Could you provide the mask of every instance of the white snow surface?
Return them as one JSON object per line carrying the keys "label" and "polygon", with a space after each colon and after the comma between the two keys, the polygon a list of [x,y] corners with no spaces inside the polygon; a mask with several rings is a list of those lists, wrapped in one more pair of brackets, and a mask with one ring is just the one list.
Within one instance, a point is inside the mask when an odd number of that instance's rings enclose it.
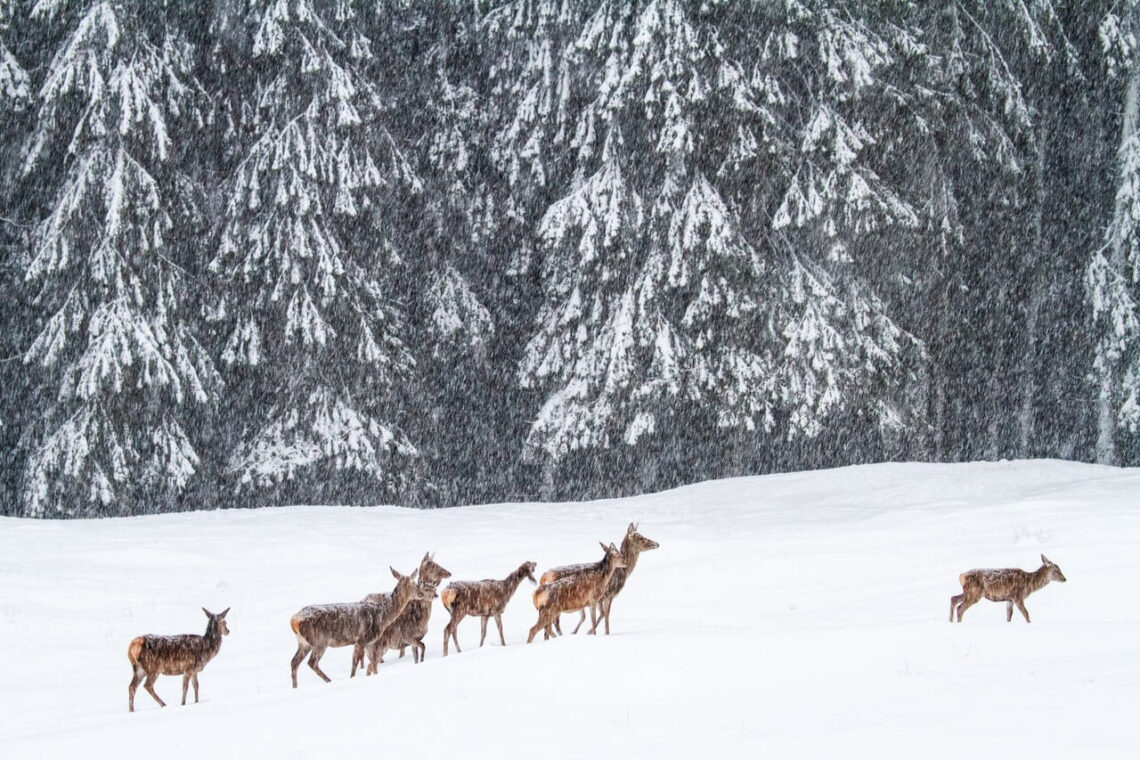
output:
{"label": "white snow surface", "polygon": [[[124,758],[142,753],[164,758],[435,757],[677,757],[1140,758],[1140,736],[1132,722],[1140,699],[1140,471],[1055,461],[950,464],[885,464],[709,482],[658,494],[583,503],[489,505],[438,510],[298,506],[86,521],[0,520],[0,646],[5,654],[0,689],[0,754],[5,758]],[[525,580],[503,617],[508,646],[500,647],[493,621],[481,650],[477,618],[460,624],[461,653],[442,658],[442,628],[449,615],[435,603],[424,664],[390,654],[377,676],[349,678],[350,648],[329,650],[321,664],[334,680],[326,685],[302,664],[296,691],[290,687],[289,661],[296,648],[288,618],[306,604],[355,600],[393,586],[389,565],[408,573],[428,550],[459,579],[501,578],[528,558],[543,568],[600,558],[599,541],[619,541],[631,520],[662,546],[644,554],[613,608],[612,634],[524,642],[536,615]],[[160,676],[156,689],[169,706],[162,710],[140,687],[133,715],[127,712],[127,643],[139,633],[203,633],[203,605],[216,612],[228,606],[231,633],[200,677],[201,703],[180,707],[181,678]],[[1069,583],[1048,585],[1027,600],[1033,623],[1005,621],[1005,605],[980,601],[959,625],[946,622],[959,572],[976,567],[1038,567],[1041,552],[1062,567]],[[567,634],[578,616],[562,618]]]}

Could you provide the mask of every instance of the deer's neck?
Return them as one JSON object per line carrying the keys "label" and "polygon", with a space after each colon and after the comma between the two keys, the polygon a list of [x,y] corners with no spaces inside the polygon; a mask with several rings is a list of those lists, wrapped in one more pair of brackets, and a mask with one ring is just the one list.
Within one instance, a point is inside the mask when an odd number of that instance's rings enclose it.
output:
{"label": "deer's neck", "polygon": [[202,646],[203,652],[211,655],[216,654],[220,648],[222,636],[219,625],[214,621],[211,620],[208,624],[206,631],[202,638]]}
{"label": "deer's neck", "polygon": [[628,538],[624,539],[620,550],[623,558],[626,564],[625,571],[627,575],[631,573],[637,562],[640,552],[639,550],[635,548]]}
{"label": "deer's neck", "polygon": [[603,588],[608,585],[610,580],[618,568],[616,562],[607,560],[603,561],[602,572],[602,584]]}
{"label": "deer's neck", "polygon": [[381,630],[387,627],[401,615],[410,602],[412,597],[411,593],[404,594],[392,593],[392,602],[379,618],[378,625]]}
{"label": "deer's neck", "polygon": [[525,576],[525,573],[521,567],[505,579],[505,587],[508,597],[513,596],[513,594]]}
{"label": "deer's neck", "polygon": [[1048,567],[1043,565],[1038,570],[1028,574],[1027,593],[1032,593],[1040,589],[1049,583],[1050,579],[1049,571]]}

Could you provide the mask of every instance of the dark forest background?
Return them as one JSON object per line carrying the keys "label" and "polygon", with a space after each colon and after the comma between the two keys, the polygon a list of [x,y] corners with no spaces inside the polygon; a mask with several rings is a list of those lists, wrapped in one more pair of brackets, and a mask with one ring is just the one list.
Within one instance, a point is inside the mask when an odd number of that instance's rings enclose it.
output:
{"label": "dark forest background", "polygon": [[948,461],[1046,456],[1135,466],[1140,460],[1140,140],[1137,136],[1140,12],[1136,2],[777,0],[254,1],[0,0],[0,514],[49,517],[114,515],[305,502],[434,506],[503,500],[599,497],[660,489],[701,479],[885,460]]}

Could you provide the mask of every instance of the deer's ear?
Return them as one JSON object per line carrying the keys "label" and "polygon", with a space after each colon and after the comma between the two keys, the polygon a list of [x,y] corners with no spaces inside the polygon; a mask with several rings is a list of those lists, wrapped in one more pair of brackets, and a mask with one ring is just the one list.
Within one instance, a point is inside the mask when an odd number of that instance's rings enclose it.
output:
{"label": "deer's ear", "polygon": [[599,544],[603,550],[605,552],[609,550],[605,543],[603,542],[599,542]]}
{"label": "deer's ear", "polygon": [[207,609],[205,607],[201,607],[202,610],[208,618],[213,616],[211,612]]}
{"label": "deer's ear", "polygon": [[412,571],[408,577],[411,581],[415,581],[418,574],[418,567],[416,570]]}
{"label": "deer's ear", "polygon": [[627,535],[630,535],[636,532],[637,526],[632,521],[627,528]]}
{"label": "deer's ear", "polygon": [[402,577],[401,575],[394,567],[390,566],[390,570],[392,574],[397,580],[401,578]]}
{"label": "deer's ear", "polygon": [[421,560],[425,562],[430,560],[431,558],[431,553],[426,551],[423,560]]}
{"label": "deer's ear", "polygon": [[230,610],[228,606],[223,612],[218,615],[219,618],[223,618],[224,619],[227,614]]}
{"label": "deer's ear", "polygon": [[1044,554],[1041,554],[1041,559],[1044,565],[1053,565],[1053,563],[1046,558]]}

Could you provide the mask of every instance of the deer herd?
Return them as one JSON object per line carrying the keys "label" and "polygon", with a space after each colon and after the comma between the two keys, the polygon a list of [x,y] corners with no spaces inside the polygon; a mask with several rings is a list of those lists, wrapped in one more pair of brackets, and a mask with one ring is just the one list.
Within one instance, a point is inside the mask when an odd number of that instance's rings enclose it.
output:
{"label": "deer herd", "polygon": [[[298,646],[291,662],[292,686],[297,687],[297,670],[307,654],[311,670],[327,683],[332,679],[320,669],[320,659],[328,648],[353,646],[350,678],[369,659],[365,674],[375,674],[387,651],[399,650],[401,658],[411,646],[414,662],[422,662],[433,600],[438,597],[451,618],[444,628],[443,655],[447,657],[449,641],[460,652],[456,626],[468,615],[481,618],[480,648],[484,644],[489,620],[494,618],[502,646],[506,646],[501,615],[524,578],[537,586],[532,598],[539,615],[526,640],[530,644],[541,629],[545,640],[562,633],[559,620],[562,613],[579,611],[580,617],[573,634],[582,627],[588,609],[591,619],[590,635],[604,622],[605,633],[609,635],[611,603],[624,587],[642,552],[658,548],[658,543],[640,534],[631,522],[620,545],[600,543],[604,554],[600,561],[552,568],[535,580],[536,562],[526,560],[502,579],[452,582],[437,592],[438,585],[452,575],[427,552],[417,569],[407,576],[390,567],[397,584],[390,592],[369,594],[358,602],[308,605],[289,618]],[[204,635],[144,635],[132,639],[127,649],[133,675],[129,686],[129,710],[133,712],[135,693],[140,682],[161,707],[166,705],[153,688],[158,675],[182,675],[182,705],[191,682],[198,702],[198,674],[220,650],[222,638],[230,632],[225,620],[229,608],[216,615],[203,608],[208,620]],[[1053,581],[1067,581],[1059,567],[1041,554],[1042,566],[1032,573],[1017,569],[973,569],[958,575],[963,592],[951,597],[950,620],[960,622],[965,611],[982,598],[1006,604],[1006,619],[1010,622],[1015,604],[1028,623],[1030,619],[1024,598]]]}
{"label": "deer herd", "polygon": [[[443,654],[447,657],[449,640],[460,651],[456,626],[466,616],[481,617],[480,647],[485,641],[488,621],[494,617],[502,646],[506,646],[501,615],[524,578],[539,586],[532,596],[540,618],[530,633],[529,644],[541,627],[549,639],[553,626],[560,634],[559,613],[590,610],[593,634],[603,618],[609,635],[609,614],[614,597],[621,591],[641,552],[659,547],[656,542],[640,534],[635,524],[630,523],[620,546],[601,544],[605,554],[600,562],[554,568],[535,580],[536,562],[525,561],[503,579],[450,582],[440,593],[437,586],[452,575],[427,552],[416,570],[407,575],[390,568],[397,585],[390,592],[369,594],[358,602],[306,605],[289,619],[298,647],[291,661],[291,683],[296,689],[298,668],[308,655],[308,666],[326,683],[332,679],[319,667],[322,656],[329,647],[353,647],[350,677],[369,659],[365,674],[375,674],[387,651],[399,649],[401,658],[410,646],[416,663],[423,661],[426,651],[424,642],[434,598],[438,597],[451,617],[444,630]],[[165,705],[152,686],[159,675],[183,675],[182,705],[186,704],[188,685],[194,683],[194,699],[198,701],[198,674],[219,651],[222,637],[230,632],[225,620],[228,609],[216,615],[203,608],[209,620],[205,635],[145,635],[134,638],[127,649],[134,676],[129,686],[129,711],[134,711],[134,697],[139,681],[161,707]]]}

